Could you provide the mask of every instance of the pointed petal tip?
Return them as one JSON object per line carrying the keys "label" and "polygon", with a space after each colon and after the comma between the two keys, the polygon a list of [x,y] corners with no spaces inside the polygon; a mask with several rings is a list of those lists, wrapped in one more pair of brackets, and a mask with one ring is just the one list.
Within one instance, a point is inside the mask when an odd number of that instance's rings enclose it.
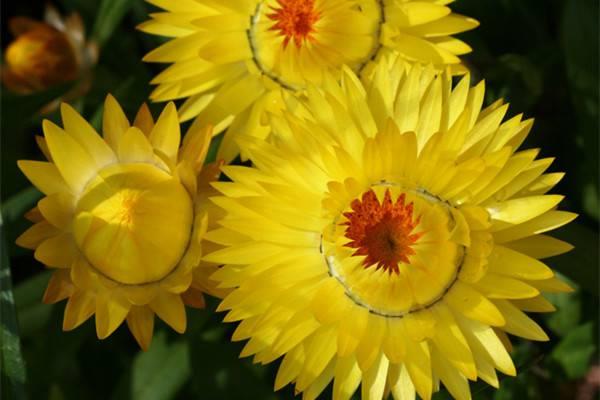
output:
{"label": "pointed petal tip", "polygon": [[53,129],[58,127],[57,125],[48,119],[44,119],[42,122],[42,127],[44,134],[44,136],[48,135],[48,132]]}

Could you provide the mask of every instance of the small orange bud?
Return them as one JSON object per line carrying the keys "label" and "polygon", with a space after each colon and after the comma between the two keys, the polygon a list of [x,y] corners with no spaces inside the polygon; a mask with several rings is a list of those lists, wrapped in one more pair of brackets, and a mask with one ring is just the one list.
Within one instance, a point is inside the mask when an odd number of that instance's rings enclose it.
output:
{"label": "small orange bud", "polygon": [[6,63],[6,69],[3,75],[4,82],[9,89],[19,93],[28,93],[43,90],[58,84],[68,82],[77,78],[79,70],[75,51],[65,33],[43,23],[37,23],[32,26],[32,29],[24,33],[8,46],[5,57]]}
{"label": "small orange bud", "polygon": [[97,49],[93,43],[85,43],[84,27],[80,17],[76,13],[64,19],[52,6],[46,9],[45,21],[36,21],[26,17],[14,17],[9,22],[9,28],[15,38],[13,42],[8,45],[5,52],[5,62],[2,69],[1,79],[5,86],[14,92],[21,94],[27,94],[45,90],[59,84],[71,82],[81,78],[81,83],[64,96],[63,100],[71,100],[84,92],[89,85],[88,74],[97,59]]}

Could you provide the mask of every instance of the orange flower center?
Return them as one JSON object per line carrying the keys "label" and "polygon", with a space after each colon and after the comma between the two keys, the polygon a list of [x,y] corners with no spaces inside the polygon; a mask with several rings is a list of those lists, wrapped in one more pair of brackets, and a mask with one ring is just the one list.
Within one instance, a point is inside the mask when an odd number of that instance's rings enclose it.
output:
{"label": "orange flower center", "polygon": [[306,40],[315,41],[312,35],[315,31],[314,25],[319,20],[320,16],[318,12],[314,10],[314,0],[277,0],[278,8],[272,7],[273,12],[267,16],[276,23],[271,28],[271,30],[279,31],[280,35],[285,37],[283,44],[286,48],[292,38],[298,49]]}
{"label": "orange flower center", "polygon": [[422,235],[422,233],[411,233],[419,223],[419,218],[413,221],[413,203],[405,204],[405,194],[401,194],[394,204],[388,189],[381,204],[373,190],[369,190],[362,195],[362,199],[355,199],[351,204],[352,211],[343,214],[348,220],[342,224],[347,226],[345,236],[353,241],[345,245],[357,249],[352,256],[361,255],[366,256],[363,265],[367,268],[373,265],[377,265],[377,269],[382,268],[390,273],[399,273],[399,263],[410,264],[409,256],[414,255],[415,251],[411,247]]}

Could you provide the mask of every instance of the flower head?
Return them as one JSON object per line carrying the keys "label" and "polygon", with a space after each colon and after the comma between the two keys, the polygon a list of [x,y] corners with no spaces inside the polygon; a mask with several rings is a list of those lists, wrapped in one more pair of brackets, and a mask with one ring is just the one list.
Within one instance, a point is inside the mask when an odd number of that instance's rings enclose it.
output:
{"label": "flower head", "polygon": [[142,106],[132,126],[113,97],[106,98],[102,138],[70,105],[63,104],[61,108],[64,129],[44,120],[44,138],[39,138],[40,146],[48,158],[48,162],[20,161],[18,166],[29,179],[45,196],[27,216],[35,224],[17,239],[18,245],[35,250],[35,258],[54,271],[43,300],[48,304],[68,298],[63,325],[64,330],[74,329],[95,313],[98,338],[106,338],[125,320],[141,347],[147,349],[151,341],[155,313],[176,331],[183,332],[187,328],[184,304],[203,306],[203,292],[221,293],[208,278],[216,266],[200,263],[202,237],[208,226],[208,206],[209,182],[216,178],[217,166],[203,166],[211,135],[209,128],[189,133],[180,148],[180,131],[177,112],[173,103],[169,104],[155,123],[147,107]]}
{"label": "flower head", "polygon": [[325,89],[309,88],[307,99],[281,117],[273,116],[274,143],[242,137],[254,167],[223,167],[232,181],[213,184],[224,195],[213,200],[226,212],[219,229],[207,233],[206,239],[227,246],[204,257],[208,261],[226,264],[212,276],[225,288],[234,288],[218,307],[228,311],[225,321],[241,321],[232,340],[250,339],[241,354],[264,364],[283,357],[275,383],[277,389],[293,381],[296,391],[313,400],[333,380],[333,399],[349,399],[360,384],[363,398],[383,399],[391,392],[396,400],[416,397],[429,400],[442,382],[456,399],[470,399],[469,382],[481,379],[498,388],[496,370],[515,376],[507,333],[534,340],[548,340],[543,330],[523,311],[546,312],[553,309],[542,293],[571,290],[540,259],[566,252],[572,247],[543,233],[568,223],[575,215],[555,209],[563,196],[545,194],[564,176],[559,173],[545,173],[553,159],[536,159],[538,150],[517,151],[533,125],[519,115],[502,123],[508,107],[500,101],[482,109],[484,85],[470,88],[468,75],[453,88],[451,76],[418,66],[406,67],[398,57],[389,57],[360,82],[354,73],[346,69],[340,84],[332,80]]}
{"label": "flower head", "polygon": [[[7,48],[5,54],[5,64],[2,70],[2,82],[11,90],[17,93],[26,94],[44,90],[59,84],[74,81],[85,76],[97,60],[97,50],[95,45],[91,43],[85,43],[84,27],[81,19],[78,14],[73,14],[64,20],[53,7],[49,6],[46,11],[45,22],[40,22],[24,17],[14,17],[9,22],[9,28],[15,39]],[[84,80],[80,87],[72,89],[71,98],[85,90],[87,85]]]}
{"label": "flower head", "polygon": [[[304,92],[309,85],[322,85],[327,74],[339,77],[343,65],[348,65],[358,73],[367,72],[381,56],[389,53],[396,54],[408,61],[434,64],[439,70],[449,65],[457,74],[466,72],[459,56],[470,52],[470,46],[451,36],[476,27],[477,21],[452,13],[447,4],[452,1],[436,2],[381,0],[263,0],[215,2],[206,0],[175,2],[148,0],[166,11],[150,15],[152,19],[139,27],[147,33],[170,37],[170,41],[149,53],[144,61],[173,64],[153,80],[157,87],[150,97],[157,102],[185,98],[181,116],[184,121],[200,115],[199,121],[209,121],[220,129],[228,127],[220,154],[227,160],[233,159],[240,150],[234,138],[241,133],[265,139],[270,134],[270,126],[266,123],[265,112],[278,112],[290,95]],[[242,147],[242,157],[248,156]]]}

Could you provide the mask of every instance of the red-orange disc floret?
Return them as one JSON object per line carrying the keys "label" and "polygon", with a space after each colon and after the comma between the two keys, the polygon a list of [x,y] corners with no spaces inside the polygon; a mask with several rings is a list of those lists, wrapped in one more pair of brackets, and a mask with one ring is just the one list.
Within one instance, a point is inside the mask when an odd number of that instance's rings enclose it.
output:
{"label": "red-orange disc floret", "polygon": [[273,12],[267,16],[276,23],[270,29],[279,32],[284,38],[283,46],[286,47],[292,39],[299,49],[304,41],[315,41],[312,35],[315,31],[315,23],[319,20],[320,16],[314,6],[315,0],[277,0],[278,8],[272,7]]}
{"label": "red-orange disc floret", "polygon": [[352,211],[343,214],[348,220],[342,224],[347,226],[345,236],[353,241],[345,245],[357,249],[353,255],[361,255],[366,256],[363,265],[367,268],[373,265],[377,265],[377,269],[382,268],[390,273],[399,273],[399,263],[410,264],[409,256],[414,255],[415,251],[411,246],[421,237],[423,233],[411,233],[419,223],[419,218],[413,221],[413,203],[405,204],[406,197],[403,192],[393,203],[389,189],[385,191],[384,200],[380,203],[372,189],[363,194],[361,199],[355,199],[351,204]]}

